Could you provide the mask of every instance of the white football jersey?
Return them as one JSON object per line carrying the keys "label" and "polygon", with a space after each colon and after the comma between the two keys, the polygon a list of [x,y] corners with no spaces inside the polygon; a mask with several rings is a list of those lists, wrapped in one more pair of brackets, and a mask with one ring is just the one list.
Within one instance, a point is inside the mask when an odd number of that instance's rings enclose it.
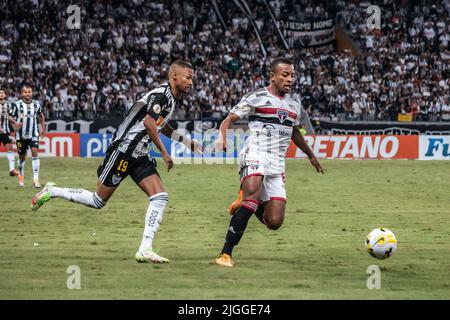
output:
{"label": "white football jersey", "polygon": [[250,134],[240,154],[241,159],[252,160],[257,160],[265,166],[266,174],[279,174],[284,172],[285,168],[285,156],[290,144],[293,127],[299,125],[302,109],[301,102],[295,99],[289,93],[282,97],[275,96],[266,88],[261,88],[244,96],[240,102],[232,109],[231,113],[235,114],[241,118],[248,117],[249,123]]}

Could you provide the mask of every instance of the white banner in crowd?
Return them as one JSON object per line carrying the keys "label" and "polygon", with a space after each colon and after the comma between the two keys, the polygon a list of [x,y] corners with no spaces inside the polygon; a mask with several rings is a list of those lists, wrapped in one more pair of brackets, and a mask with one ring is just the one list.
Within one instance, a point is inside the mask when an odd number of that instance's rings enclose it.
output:
{"label": "white banner in crowd", "polygon": [[309,47],[325,45],[330,43],[335,40],[335,23],[334,18],[329,18],[331,19],[312,21],[308,22],[296,21],[281,21],[281,26],[283,27],[286,37],[291,44],[296,41],[301,41],[302,46]]}

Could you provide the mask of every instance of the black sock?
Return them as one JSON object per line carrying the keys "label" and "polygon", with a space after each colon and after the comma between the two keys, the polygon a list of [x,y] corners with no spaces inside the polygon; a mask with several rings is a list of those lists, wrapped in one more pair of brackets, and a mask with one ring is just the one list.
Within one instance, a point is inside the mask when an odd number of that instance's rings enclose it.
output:
{"label": "black sock", "polygon": [[255,216],[257,217],[259,221],[265,225],[264,218],[264,207],[262,202],[258,207],[257,211],[255,212]]}
{"label": "black sock", "polygon": [[253,213],[253,211],[243,206],[241,206],[232,217],[226,237],[224,246],[222,252],[231,255],[233,249],[239,242],[242,237],[245,230],[247,226],[249,220]]}

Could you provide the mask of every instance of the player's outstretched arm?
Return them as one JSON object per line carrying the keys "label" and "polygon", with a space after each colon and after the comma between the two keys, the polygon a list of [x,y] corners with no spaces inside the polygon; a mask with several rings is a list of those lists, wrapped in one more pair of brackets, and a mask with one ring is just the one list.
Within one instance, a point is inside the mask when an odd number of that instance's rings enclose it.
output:
{"label": "player's outstretched arm", "polygon": [[190,148],[191,151],[194,152],[201,154],[203,153],[204,149],[200,142],[194,139],[190,139],[184,135],[180,134],[173,129],[169,124],[167,124],[161,129],[161,133],[162,133],[166,136],[175,141],[183,143],[186,147]]}
{"label": "player's outstretched arm", "polygon": [[324,171],[319,162],[315,156],[313,152],[305,140],[300,132],[300,127],[296,125],[293,129],[291,138],[295,145],[303,151],[308,157],[310,161],[310,162],[315,168],[318,173],[320,173],[324,174]]}
{"label": "player's outstretched arm", "polygon": [[226,133],[227,129],[229,129],[233,123],[241,119],[240,118],[240,117],[234,113],[230,113],[222,122],[219,129],[219,135],[218,140],[217,140],[215,149],[218,151],[222,151],[226,152],[227,148],[226,137]]}
{"label": "player's outstretched arm", "polygon": [[148,115],[147,114],[144,120],[144,125],[149,136],[158,149],[159,150],[161,151],[162,157],[166,164],[168,168],[168,172],[173,166],[173,162],[170,156],[164,146],[160,138],[157,127],[155,119],[154,119]]}

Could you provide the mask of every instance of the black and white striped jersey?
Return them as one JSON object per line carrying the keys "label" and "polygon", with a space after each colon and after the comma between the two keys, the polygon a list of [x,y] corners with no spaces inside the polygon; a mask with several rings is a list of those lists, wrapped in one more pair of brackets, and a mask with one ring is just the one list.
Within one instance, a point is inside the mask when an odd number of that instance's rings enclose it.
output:
{"label": "black and white striped jersey", "polygon": [[32,100],[28,103],[23,100],[18,100],[13,106],[12,116],[20,123],[22,123],[22,127],[16,130],[16,140],[22,140],[31,139],[39,137],[39,115],[43,112],[39,102],[35,100]]}
{"label": "black and white striped jersey", "polygon": [[117,149],[122,152],[130,155],[135,158],[148,156],[149,148],[152,141],[147,133],[144,123],[145,116],[148,115],[155,119],[159,131],[167,124],[173,113],[176,103],[168,83],[164,83],[156,88],[148,92],[130,108],[126,117],[113,136],[111,143],[111,147]]}
{"label": "black and white striped jersey", "polygon": [[0,134],[7,134],[11,132],[11,128],[9,120],[9,116],[10,116],[13,110],[12,105],[10,102],[5,100],[2,104],[0,101]]}

